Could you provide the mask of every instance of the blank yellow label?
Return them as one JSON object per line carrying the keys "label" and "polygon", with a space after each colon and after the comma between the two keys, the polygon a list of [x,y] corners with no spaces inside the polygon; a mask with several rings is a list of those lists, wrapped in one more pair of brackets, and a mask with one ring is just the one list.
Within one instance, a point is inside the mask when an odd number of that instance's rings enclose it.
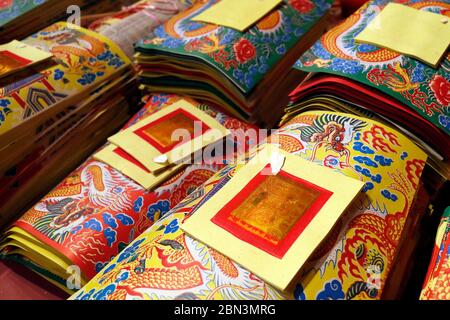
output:
{"label": "blank yellow label", "polygon": [[367,43],[393,50],[420,60],[434,67],[436,67],[447,49],[450,42],[450,18],[443,15],[415,9],[404,5],[393,3],[389,3],[368,25],[355,39],[358,43]]}
{"label": "blank yellow label", "polygon": [[209,23],[229,27],[238,30],[242,32],[262,18],[283,1],[281,0],[221,0],[221,1],[213,5],[209,8],[192,19],[194,21],[206,22]]}

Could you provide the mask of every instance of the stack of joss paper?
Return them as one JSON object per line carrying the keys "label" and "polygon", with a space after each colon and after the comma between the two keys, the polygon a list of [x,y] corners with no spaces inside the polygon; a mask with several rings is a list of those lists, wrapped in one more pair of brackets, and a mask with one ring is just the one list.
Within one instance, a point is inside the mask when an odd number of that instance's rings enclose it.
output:
{"label": "stack of joss paper", "polygon": [[[266,11],[261,12],[262,5],[257,1],[235,1],[199,0],[190,9],[174,17],[161,26],[155,29],[153,37],[140,41],[136,46],[136,60],[140,70],[140,80],[142,87],[151,92],[170,92],[188,95],[204,101],[238,117],[256,122],[260,125],[271,127],[277,123],[287,102],[287,95],[304,74],[291,68],[300,55],[319,37],[326,27],[326,17],[332,1],[324,0],[315,0],[296,1],[292,0],[266,1],[264,5],[271,4]],[[248,23],[244,26],[238,24],[243,21]],[[235,20],[230,24],[223,20]]]}
{"label": "stack of joss paper", "polygon": [[[450,3],[445,0],[432,2],[426,1],[399,1],[402,5],[389,3],[383,0],[368,2],[343,22],[328,32],[305,53],[296,64],[296,68],[312,74],[290,94],[291,105],[286,109],[285,122],[297,114],[312,108],[317,109],[347,112],[372,117],[399,129],[429,154],[434,167],[447,180],[450,176],[449,164],[450,152],[450,98],[449,94],[450,82],[449,72],[450,60],[445,44],[442,59],[434,66],[413,56],[400,53],[383,46],[357,42],[362,35],[388,7],[410,10],[414,13],[432,15],[439,25],[445,26],[439,21],[447,19]],[[432,52],[427,49],[436,42],[448,40],[449,36],[443,37],[433,34],[423,40],[428,43],[426,53]],[[412,45],[418,42],[419,33],[407,36],[405,31],[399,31],[398,36],[404,35],[404,39],[416,39]],[[398,30],[404,30],[403,25],[407,23],[400,14],[394,21],[398,21]],[[380,36],[377,41],[386,38]]]}
{"label": "stack of joss paper", "polygon": [[[206,130],[201,132],[200,136],[191,136],[193,142],[200,138],[206,141],[215,127],[231,134],[238,130],[244,133],[255,128],[187,98],[164,94],[149,97],[147,104],[128,123],[123,130],[110,138],[125,134],[125,150],[109,142],[68,176],[46,196],[38,202],[6,232],[0,245],[2,257],[25,264],[33,270],[64,290],[73,293],[77,286],[68,287],[66,281],[79,267],[82,285],[97,274],[107,263],[150,226],[161,218],[176,205],[183,206],[183,200],[224,166],[222,158],[214,158],[220,154],[202,157],[189,164],[182,164],[155,173],[145,167],[148,161],[141,162],[134,157],[135,151],[127,148],[127,141],[139,139],[146,143],[148,154],[147,160],[153,160],[152,152],[171,139],[171,133],[163,128],[175,128],[189,130],[195,118]],[[228,155],[234,158],[234,154],[245,152],[254,141],[230,140],[231,151]],[[159,249],[162,253],[177,247],[177,243],[170,241],[162,241]],[[166,229],[168,234],[174,232],[177,226],[173,224]],[[222,134],[212,140],[225,141]],[[177,146],[171,146],[171,151],[175,150]]]}
{"label": "stack of joss paper", "polygon": [[110,135],[129,119],[129,108],[136,86],[134,79],[135,74],[130,61],[118,46],[105,37],[91,31],[63,22],[59,22],[21,41],[14,41],[1,46],[0,103],[0,185],[0,227],[46,192],[75,167]]}
{"label": "stack of joss paper", "polygon": [[70,22],[74,22],[82,17],[79,16],[97,13],[115,11],[125,4],[129,4],[130,1],[98,0],[73,0],[69,1],[65,0],[7,0],[0,3],[0,27],[1,41],[5,42],[17,39],[22,39],[34,33],[38,30],[42,29],[57,21],[64,19],[66,17],[70,17]]}
{"label": "stack of joss paper", "polygon": [[194,2],[190,0],[142,0],[132,5],[124,8],[119,12],[101,18],[89,24],[89,29],[97,32],[107,37],[118,45],[131,60],[134,53],[134,44],[150,33],[154,28],[167,20],[174,15],[185,10]]}
{"label": "stack of joss paper", "polygon": [[423,287],[420,298],[422,300],[450,300],[450,206],[444,212],[439,225],[432,256],[427,275]]}
{"label": "stack of joss paper", "polygon": [[[297,114],[266,142],[280,145],[286,161],[274,161],[279,171],[268,175],[280,188],[265,186],[259,172],[252,178],[241,173],[249,170],[248,164],[242,163],[228,165],[184,200],[182,204],[169,211],[104,267],[87,285],[74,295],[72,299],[269,299],[370,299],[391,298],[400,295],[406,265],[398,263],[400,253],[405,258],[403,249],[413,240],[409,237],[414,230],[416,218],[423,213],[427,199],[422,187],[421,176],[428,156],[402,133],[379,122],[348,114],[325,111],[309,111]],[[266,274],[266,281],[236,261],[247,257],[243,254],[234,260],[220,252],[234,246],[239,239],[241,252],[246,253],[250,246],[263,248],[252,259],[257,265],[259,256],[273,255],[282,259],[286,256],[304,256],[305,250],[295,250],[290,246],[290,231],[285,226],[292,226],[294,217],[304,210],[305,204],[298,200],[297,182],[284,171],[293,158],[318,169],[305,173],[319,180],[323,171],[363,184],[362,190],[326,236],[321,242],[310,255],[300,271],[285,290],[280,290],[271,285],[271,277],[283,276],[285,270],[281,268]],[[229,216],[221,231],[216,224],[217,233],[202,241],[197,240],[183,231],[191,221],[211,210]],[[225,209],[238,198],[248,215],[238,207],[231,212]],[[261,146],[248,154],[252,161],[259,155]],[[227,204],[223,204],[230,191],[238,196]],[[219,244],[224,234],[235,239]],[[248,192],[247,179],[252,179],[250,183],[257,191]],[[310,251],[310,242],[302,242],[303,249]],[[322,221],[328,225],[333,222],[322,216]],[[205,222],[210,227],[217,217]],[[216,248],[209,247],[208,242],[214,242]],[[228,233],[226,225],[234,227]],[[301,169],[298,165],[288,170]],[[345,187],[336,192],[346,192]],[[309,232],[309,224],[303,232]],[[265,265],[258,265],[261,271]]]}

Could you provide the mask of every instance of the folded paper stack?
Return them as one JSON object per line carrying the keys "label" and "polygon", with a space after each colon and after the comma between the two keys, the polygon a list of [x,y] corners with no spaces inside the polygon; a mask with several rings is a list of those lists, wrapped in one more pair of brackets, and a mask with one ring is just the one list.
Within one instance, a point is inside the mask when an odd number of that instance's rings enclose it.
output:
{"label": "folded paper stack", "polygon": [[[77,286],[69,287],[66,281],[71,276],[70,268],[76,266],[81,273],[81,285],[90,279],[133,240],[219,170],[225,165],[214,157],[204,157],[190,165],[181,165],[176,171],[168,168],[158,174],[150,172],[134,156],[134,150],[126,151],[112,144],[107,144],[103,149],[97,152],[36,204],[5,233],[1,248],[2,257],[23,263],[66,291],[71,292]],[[230,132],[239,131],[245,132],[253,127],[191,100],[165,94],[151,96],[145,107],[129,122],[121,133],[126,133],[144,121],[160,119],[176,106],[176,110],[187,110],[186,114],[198,117],[200,122],[207,121],[206,125],[227,128]],[[245,152],[254,141],[236,141],[232,145],[232,151]],[[165,121],[164,126],[168,126],[177,119],[173,117]],[[170,132],[158,133],[160,138],[171,137]],[[173,245],[170,241],[160,245],[169,248]],[[147,182],[146,177],[152,180],[150,185],[142,186]],[[145,132],[150,136],[152,132],[149,127]],[[209,134],[209,129],[202,136]]]}
{"label": "folded paper stack", "polygon": [[[404,271],[397,262],[397,257],[409,240],[408,236],[411,232],[420,202],[426,201],[421,185],[421,177],[427,155],[401,133],[375,121],[341,113],[317,111],[311,111],[295,116],[267,141],[279,144],[291,156],[329,170],[334,174],[346,176],[364,184],[362,191],[338,220],[334,222],[334,226],[313,252],[286,290],[280,291],[241,265],[239,255],[232,260],[207,244],[211,240],[197,241],[181,229],[206,208],[221,209],[216,196],[231,189],[226,186],[231,184],[244,186],[242,170],[247,170],[245,164],[229,165],[222,170],[173,209],[129,245],[100,271],[86,286],[74,295],[74,299],[378,299],[387,295],[400,280]],[[275,197],[288,196],[276,192],[275,188],[260,188],[261,193],[251,201],[245,201],[253,196],[245,191],[240,197],[250,207],[262,203],[258,208],[267,214],[273,210],[282,209],[266,218],[256,219],[258,212],[246,210],[250,215],[237,211],[233,214],[237,218],[247,220],[241,226],[245,231],[224,229],[242,240],[242,234],[250,232],[249,242],[241,247],[246,251],[248,246],[254,244],[256,251],[267,239],[261,232],[264,228],[272,233],[286,230],[285,217],[292,217],[295,211],[305,207],[303,203],[295,202],[295,197],[286,200],[284,204],[269,199],[273,192]],[[271,282],[283,272],[273,272],[273,277],[266,273],[265,278]],[[324,219],[324,225],[332,225],[333,221]],[[296,247],[288,248],[287,254]],[[290,161],[286,156],[285,165]]]}
{"label": "folded paper stack", "polygon": [[[110,135],[129,119],[129,106],[132,102],[136,86],[134,80],[135,73],[128,58],[115,44],[105,37],[93,32],[61,21],[21,41],[14,41],[2,46],[3,50],[1,60],[10,70],[0,76],[0,153],[2,160],[0,166],[0,226],[5,224],[39,196],[46,192],[75,167]],[[51,57],[30,63],[34,60],[46,55]],[[34,51],[38,52],[32,57],[27,57]]]}
{"label": "folded paper stack", "polygon": [[155,27],[161,24],[174,15],[185,10],[192,5],[193,0],[168,0],[164,1],[152,0],[142,0],[128,7],[123,8],[120,12],[101,18],[89,24],[89,29],[97,32],[107,37],[118,45],[124,51],[127,56],[131,59],[134,53],[134,44],[150,33]]}
{"label": "folded paper stack", "polygon": [[[200,0],[188,10],[170,19],[162,26],[155,29],[153,36],[139,42],[136,47],[136,60],[140,70],[140,80],[142,87],[149,91],[181,93],[200,99],[243,119],[249,119],[265,126],[271,126],[277,123],[282,114],[288,93],[302,77],[303,73],[291,68],[300,55],[318,38],[325,28],[327,13],[331,6],[331,0],[314,0],[296,1],[292,0],[276,1],[276,7],[264,15],[254,15],[259,10],[245,11],[239,7],[250,5],[243,1],[226,1],[227,6],[220,13],[231,19],[236,15],[234,23],[238,23],[241,18],[250,19],[250,27],[241,31],[233,27],[225,26],[220,17],[208,11],[223,3],[216,0]],[[208,20],[215,23],[200,22],[204,14],[208,14]]]}
{"label": "folded paper stack", "polygon": [[[290,95],[292,105],[287,109],[286,121],[296,113],[312,107],[328,110],[351,112],[361,115],[375,116],[382,121],[396,127],[422,147],[435,161],[435,165],[447,179],[450,175],[448,161],[450,157],[450,105],[449,94],[450,80],[449,76],[450,58],[445,50],[450,36],[449,26],[440,22],[447,19],[450,3],[445,0],[432,2],[428,1],[397,1],[403,5],[395,4],[394,8],[400,7],[419,15],[422,13],[433,16],[441,31],[445,29],[447,36],[443,37],[425,32],[409,34],[404,25],[419,23],[419,19],[404,22],[406,15],[399,14],[395,22],[402,31],[392,33],[392,37],[400,35],[406,39],[412,39],[426,49],[423,53],[427,54],[435,44],[443,41],[443,56],[440,62],[434,67],[416,59],[417,53],[413,57],[382,46],[357,42],[359,38],[366,40],[371,38],[365,35],[373,20],[381,15],[389,1],[371,1],[363,6],[343,22],[328,32],[305,53],[297,63],[296,68],[312,73],[309,78],[299,85]],[[374,39],[379,42],[388,41],[386,35]],[[386,26],[388,32],[396,26]],[[385,29],[379,27],[380,33]],[[415,48],[411,42],[411,50]],[[376,23],[383,26],[377,19]],[[395,43],[390,46],[396,48]]]}
{"label": "folded paper stack", "polygon": [[95,0],[34,0],[6,0],[0,2],[0,24],[1,42],[6,42],[17,39],[22,39],[51,24],[61,19],[72,16],[69,22],[74,22],[81,18],[80,15],[114,11],[118,9],[123,5],[131,1]]}
{"label": "folded paper stack", "polygon": [[430,265],[420,298],[422,300],[450,300],[450,206],[445,211],[442,217],[435,240],[435,244]]}

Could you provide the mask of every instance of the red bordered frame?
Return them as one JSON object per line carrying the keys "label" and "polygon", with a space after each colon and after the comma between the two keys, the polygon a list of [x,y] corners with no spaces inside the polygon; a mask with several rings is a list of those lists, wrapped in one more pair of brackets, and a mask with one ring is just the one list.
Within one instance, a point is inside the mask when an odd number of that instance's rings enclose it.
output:
{"label": "red bordered frame", "polygon": [[115,154],[126,160],[135,165],[146,172],[150,174],[151,172],[136,159],[128,153],[122,149],[118,147],[113,150],[113,151]]}
{"label": "red bordered frame", "polygon": [[283,239],[276,245],[265,239],[254,234],[228,219],[234,209],[236,209],[269,175],[262,174],[271,168],[269,163],[230,201],[211,219],[211,222],[222,228],[241,240],[246,242],[256,247],[277,258],[282,259],[286,253],[325,204],[332,196],[333,192],[316,185],[308,181],[282,170],[278,174],[314,190],[320,194],[317,198],[298,220]]}
{"label": "red bordered frame", "polygon": [[12,52],[7,50],[2,50],[4,51],[0,51],[0,55],[6,56],[20,63],[22,67],[32,63],[32,61],[28,59],[22,57],[13,53]]}
{"label": "red bordered frame", "polygon": [[[157,119],[138,129],[133,132],[135,134],[150,144],[162,154],[164,154],[174,149],[174,148],[184,144],[204,134],[211,128],[198,118],[185,110],[180,108],[173,111],[162,117]],[[144,132],[149,128],[172,118],[179,114],[181,114],[189,118],[195,122],[197,121],[201,123],[202,126],[201,131],[194,130],[194,135],[191,139],[180,144],[179,141],[174,141],[171,145],[167,146],[163,146]]]}

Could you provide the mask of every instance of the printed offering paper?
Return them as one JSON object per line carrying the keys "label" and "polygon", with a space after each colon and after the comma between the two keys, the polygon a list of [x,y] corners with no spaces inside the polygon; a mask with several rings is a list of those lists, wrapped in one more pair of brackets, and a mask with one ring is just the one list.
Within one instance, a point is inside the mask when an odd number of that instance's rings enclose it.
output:
{"label": "printed offering paper", "polygon": [[232,28],[242,32],[254,24],[262,18],[283,1],[281,0],[223,0],[215,4],[192,19],[194,21],[205,22]]}
{"label": "printed offering paper", "polygon": [[191,156],[208,145],[220,141],[231,132],[214,119],[185,100],[180,100],[172,105],[139,122],[133,126],[109,138],[109,141],[125,151],[141,163],[145,168],[154,173],[166,168],[172,164],[179,164],[186,160],[190,160]]}
{"label": "printed offering paper", "polygon": [[[257,275],[280,290],[285,290],[308,258],[332,228],[343,212],[358,194],[364,183],[355,179],[347,177],[332,170],[307,161],[279,149],[272,145],[266,145],[251,161],[235,174],[232,180],[218,192],[182,225],[182,229],[193,237],[220,252]],[[285,163],[277,175],[271,175],[270,163],[274,152],[285,156]]]}
{"label": "printed offering paper", "polygon": [[27,67],[50,59],[53,55],[50,53],[43,51],[19,41],[15,40],[0,46],[0,78],[13,73],[21,70]]}
{"label": "printed offering paper", "polygon": [[183,167],[180,165],[174,165],[169,167],[159,174],[154,174],[147,169],[138,161],[129,154],[120,148],[114,145],[110,145],[93,155],[94,159],[106,163],[127,176],[139,184],[146,189],[153,189],[165,181]]}
{"label": "printed offering paper", "polygon": [[442,15],[409,7],[401,4],[389,3],[367,26],[360,34],[355,37],[355,41],[361,43],[366,43],[393,50],[420,60],[434,67],[436,67],[441,59],[445,54],[450,42],[450,18]]}

